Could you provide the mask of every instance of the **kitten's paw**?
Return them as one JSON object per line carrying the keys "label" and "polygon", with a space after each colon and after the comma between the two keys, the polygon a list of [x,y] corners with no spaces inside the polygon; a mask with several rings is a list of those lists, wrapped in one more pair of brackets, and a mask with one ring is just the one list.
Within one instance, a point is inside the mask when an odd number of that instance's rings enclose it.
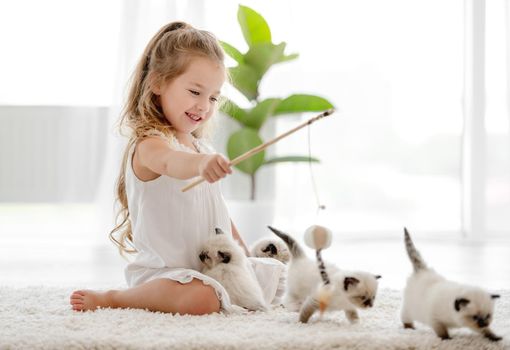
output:
{"label": "kitten's paw", "polygon": [[271,304],[270,309],[273,310],[279,310],[277,309],[287,310],[283,304]]}
{"label": "kitten's paw", "polygon": [[269,309],[269,308],[265,303],[259,302],[254,302],[256,303],[251,303],[243,306],[245,307],[245,308],[251,311],[268,311]]}
{"label": "kitten's paw", "polygon": [[489,332],[484,333],[484,336],[488,339],[492,341],[498,341],[502,340],[502,337],[495,334],[489,331]]}
{"label": "kitten's paw", "polygon": [[227,313],[230,314],[248,314],[249,312],[248,310],[240,306],[236,305],[231,305],[231,307],[228,311]]}
{"label": "kitten's paw", "polygon": [[299,319],[300,323],[307,323],[311,317],[319,308],[319,302],[315,299],[311,297],[307,297],[307,298],[302,306],[300,310]]}
{"label": "kitten's paw", "polygon": [[432,328],[433,328],[437,336],[441,338],[442,340],[446,340],[451,339],[449,335],[448,330],[443,324],[437,323],[435,324],[434,324]]}
{"label": "kitten's paw", "polygon": [[354,310],[346,310],[345,313],[347,318],[351,324],[355,324],[359,323],[359,318],[358,313]]}

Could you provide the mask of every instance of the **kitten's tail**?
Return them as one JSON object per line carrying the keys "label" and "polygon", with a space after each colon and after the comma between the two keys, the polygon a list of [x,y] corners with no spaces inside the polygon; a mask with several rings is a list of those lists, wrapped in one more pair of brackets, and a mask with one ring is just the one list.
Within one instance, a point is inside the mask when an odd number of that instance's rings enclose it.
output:
{"label": "kitten's tail", "polygon": [[305,255],[304,251],[302,249],[296,241],[291,237],[287,234],[274,228],[270,226],[267,226],[270,230],[284,241],[288,247],[290,252],[291,252],[293,258],[298,258]]}
{"label": "kitten's tail", "polygon": [[406,250],[415,272],[417,272],[424,269],[427,269],[427,266],[420,254],[414,245],[413,241],[412,241],[408,231],[407,230],[404,226],[405,242]]}

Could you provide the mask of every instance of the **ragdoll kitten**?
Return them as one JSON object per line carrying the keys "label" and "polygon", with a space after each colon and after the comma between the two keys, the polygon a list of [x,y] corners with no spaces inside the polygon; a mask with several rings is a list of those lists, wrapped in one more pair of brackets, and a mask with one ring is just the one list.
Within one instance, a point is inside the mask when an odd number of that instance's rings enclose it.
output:
{"label": "ragdoll kitten", "polygon": [[[300,321],[306,323],[313,314],[319,309],[320,289],[323,285],[316,262],[308,258],[297,242],[287,234],[269,226],[270,230],[283,240],[287,245],[292,256],[288,268],[287,284],[288,288],[284,304],[289,309],[295,311],[300,310]],[[361,271],[344,271],[333,265],[326,263],[326,268],[329,275],[330,283],[328,287],[331,294],[327,309],[332,310],[344,310],[346,316],[350,323],[356,323],[359,319],[357,308],[372,308],[378,287],[378,280],[381,276]]]}
{"label": "ragdoll kitten", "polygon": [[251,267],[250,263],[241,247],[232,238],[227,235],[220,229],[216,227],[216,235],[212,237],[204,244],[199,256],[199,258],[203,264],[202,273],[215,279],[225,288],[230,297],[232,304],[237,305],[252,311],[268,309],[261,288]]}
{"label": "ragdoll kitten", "polygon": [[257,257],[269,258],[273,258],[285,264],[286,264],[290,261],[291,255],[289,250],[286,244],[279,239],[266,238],[262,238],[253,244],[250,248],[250,256]]}
{"label": "ragdoll kitten", "polygon": [[494,334],[489,327],[492,320],[494,308],[494,299],[499,298],[499,295],[491,294],[480,288],[461,284],[447,280],[432,269],[428,267],[415,247],[406,228],[404,228],[406,250],[414,269],[414,273],[407,280],[401,313],[401,319],[405,328],[414,328],[413,321],[418,321],[431,327],[440,338],[449,340],[448,328],[467,327],[483,335],[494,342],[503,339]]}

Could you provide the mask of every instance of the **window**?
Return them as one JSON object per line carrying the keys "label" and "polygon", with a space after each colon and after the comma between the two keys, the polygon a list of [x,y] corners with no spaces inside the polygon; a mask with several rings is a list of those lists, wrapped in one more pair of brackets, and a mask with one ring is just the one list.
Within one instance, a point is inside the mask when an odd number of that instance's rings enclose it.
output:
{"label": "window", "polygon": [[2,79],[0,86],[0,104],[7,105],[75,105],[108,106],[112,103],[119,45],[119,35],[121,12],[121,4],[120,0],[108,1],[93,0],[89,1],[75,1],[53,0],[44,1],[28,0],[4,1],[0,3],[0,40],[2,44],[2,63],[0,67],[0,75]]}

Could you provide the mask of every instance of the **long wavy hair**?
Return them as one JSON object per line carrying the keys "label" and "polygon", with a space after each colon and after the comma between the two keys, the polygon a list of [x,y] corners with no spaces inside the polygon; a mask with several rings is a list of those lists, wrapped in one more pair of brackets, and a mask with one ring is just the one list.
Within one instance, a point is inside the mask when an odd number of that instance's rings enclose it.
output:
{"label": "long wavy hair", "polygon": [[[131,78],[128,97],[120,118],[119,125],[120,133],[129,138],[122,160],[120,173],[116,185],[116,201],[121,205],[116,215],[115,226],[108,236],[117,246],[122,257],[126,253],[136,253],[133,243],[132,229],[126,193],[125,172],[130,149],[142,139],[156,132],[169,136],[173,133],[173,128],[164,116],[158,97],[153,91],[153,87],[168,83],[185,72],[192,57],[206,57],[224,66],[224,53],[216,37],[209,32],[197,29],[184,22],[171,22],[160,29],[149,42]],[[196,137],[202,137],[207,129],[209,123],[207,122],[192,133]]]}

